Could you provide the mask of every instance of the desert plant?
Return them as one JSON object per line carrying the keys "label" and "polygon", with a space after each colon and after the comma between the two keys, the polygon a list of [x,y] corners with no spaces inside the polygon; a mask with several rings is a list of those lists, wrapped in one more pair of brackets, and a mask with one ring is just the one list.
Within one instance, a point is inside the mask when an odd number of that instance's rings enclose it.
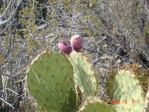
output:
{"label": "desert plant", "polygon": [[132,112],[136,111],[140,112],[144,112],[144,107],[145,95],[145,91],[144,93],[142,86],[138,83],[140,83],[138,79],[136,78],[134,73],[132,71],[126,70],[122,70],[118,71],[109,76],[107,82],[107,91],[108,95],[111,100],[111,102],[116,109],[117,112],[125,111],[126,112]]}
{"label": "desert plant", "polygon": [[99,111],[104,112],[104,111],[107,112],[116,112],[115,108],[103,101],[98,97],[88,97],[83,103],[78,112],[101,112]]}
{"label": "desert plant", "polygon": [[79,87],[81,92],[82,93],[84,98],[86,98],[90,96],[94,96],[97,95],[98,86],[96,72],[93,67],[91,63],[90,63],[88,59],[84,54],[79,52],[73,51],[70,55],[70,60],[72,64],[74,73],[74,78],[76,87]]}
{"label": "desert plant", "polygon": [[19,111],[24,108],[25,112],[31,111],[35,111],[30,108],[29,103],[21,103],[28,101],[29,98],[25,91],[26,91],[25,83],[24,79],[26,76],[26,67],[30,62],[38,53],[40,51],[44,49],[52,50],[57,52],[57,42],[62,39],[68,40],[72,34],[78,34],[84,37],[85,43],[82,47],[86,52],[91,54],[92,61],[97,68],[98,72],[98,84],[102,87],[99,87],[98,94],[104,99],[105,92],[105,88],[106,77],[109,73],[109,68],[111,73],[113,66],[120,64],[126,63],[137,62],[147,68],[149,67],[148,32],[148,16],[149,4],[148,0],[88,0],[19,0],[0,0],[0,69],[0,111],[13,112]]}
{"label": "desert plant", "polygon": [[[93,97],[98,94],[97,93],[97,81],[96,76],[91,64],[87,59],[82,53],[78,53],[74,51],[70,54],[70,60],[69,60],[61,54],[56,53],[52,52],[45,51],[41,53],[40,53],[31,63],[27,72],[27,83],[28,91],[36,100],[39,106],[39,110],[45,112],[43,111],[54,112],[73,112],[77,111],[79,108],[81,101],[86,102],[87,100],[85,99],[88,99],[87,106],[92,100],[95,105],[99,106],[98,109],[105,107],[105,111],[108,107],[109,108],[109,112],[113,108],[107,105],[102,101],[91,97]],[[92,105],[91,107],[87,107],[87,109],[92,109]],[[81,92],[79,95],[78,87]],[[85,98],[80,100],[79,97]],[[87,98],[91,96],[90,100]],[[86,108],[83,107],[82,108],[86,109]]]}
{"label": "desert plant", "polygon": [[56,53],[52,52],[44,52],[40,54],[32,61],[32,62],[27,72],[27,84],[30,95],[31,95],[36,99],[39,106],[41,106],[40,110],[43,111],[43,109],[49,112],[60,112],[58,111],[67,112],[74,112],[72,111],[76,110],[76,96],[73,84],[73,71],[71,63],[61,54]]}
{"label": "desert plant", "polygon": [[[133,72],[131,67],[136,64],[129,65],[127,68],[125,66],[121,66],[120,70],[113,72],[107,79],[107,95],[109,96],[110,102],[106,102],[101,100],[100,96],[97,96],[98,90],[96,71],[94,70],[92,65],[89,61],[89,59],[85,53],[78,52],[74,51],[67,55],[53,52],[44,51],[37,56],[31,63],[27,72],[27,84],[28,90],[31,96],[32,96],[36,99],[39,106],[39,110],[43,112],[47,111],[52,112],[77,112],[75,111],[81,112],[85,112],[98,111],[100,110],[108,112],[122,112],[120,111],[132,112],[136,111],[141,112],[146,111],[147,106],[143,103],[149,100],[145,100],[145,93],[147,90],[143,89],[143,85],[146,89],[147,85],[147,76],[140,73],[136,68],[140,66],[134,66],[135,72]],[[145,83],[142,85],[139,83]]]}

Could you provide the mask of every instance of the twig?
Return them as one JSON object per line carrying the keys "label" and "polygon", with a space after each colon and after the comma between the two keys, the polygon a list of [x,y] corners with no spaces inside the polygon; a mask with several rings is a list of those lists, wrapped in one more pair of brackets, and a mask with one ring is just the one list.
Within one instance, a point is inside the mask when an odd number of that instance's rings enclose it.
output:
{"label": "twig", "polygon": [[12,108],[14,109],[13,105],[12,105],[3,99],[1,97],[0,100],[1,100]]}
{"label": "twig", "polygon": [[0,91],[1,92],[8,90],[17,95],[19,95],[19,94],[12,90],[8,88],[6,88]]}

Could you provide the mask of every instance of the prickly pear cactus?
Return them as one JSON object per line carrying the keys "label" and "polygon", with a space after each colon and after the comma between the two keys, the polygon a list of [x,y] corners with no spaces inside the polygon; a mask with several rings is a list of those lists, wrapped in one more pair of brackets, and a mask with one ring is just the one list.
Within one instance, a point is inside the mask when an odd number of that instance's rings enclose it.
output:
{"label": "prickly pear cactus", "polygon": [[70,62],[61,54],[50,52],[45,51],[37,56],[33,61],[30,66],[27,72],[27,85],[29,93],[36,99],[38,104],[45,110],[41,109],[40,110],[44,112],[45,112],[46,109],[47,111],[48,112],[75,112],[76,108],[76,95],[74,90],[73,81],[73,69]]}
{"label": "prickly pear cactus", "polygon": [[143,72],[138,71],[140,70],[135,70],[134,72],[136,76],[137,79],[139,80],[140,84],[142,87],[145,93],[147,92],[148,88],[148,75],[147,74],[143,74]]}
{"label": "prickly pear cactus", "polygon": [[118,66],[118,68],[116,69],[123,70],[130,70],[134,72],[136,78],[139,80],[142,87],[145,92],[147,92],[148,86],[148,82],[149,70],[148,72],[145,68],[144,70],[141,65],[137,63],[133,63],[129,64],[123,64],[122,66]]}
{"label": "prickly pear cactus", "polygon": [[76,86],[77,88],[78,86],[80,90],[83,95],[84,98],[87,98],[89,96],[93,96],[97,94],[97,84],[98,86],[95,72],[93,69],[91,64],[87,59],[82,53],[73,51],[70,55],[70,60],[73,66],[74,74],[74,78]]}
{"label": "prickly pear cactus", "polygon": [[105,102],[99,99],[101,98],[98,97],[89,97],[91,98],[87,98],[86,100],[82,105],[82,106],[78,112],[116,112],[115,108]]}
{"label": "prickly pear cactus", "polygon": [[141,85],[138,83],[140,83],[138,79],[136,78],[135,74],[128,70],[119,70],[115,76],[115,74],[110,76],[107,80],[107,92],[110,98],[111,98],[111,102],[116,109],[117,112],[144,112],[144,104],[145,94],[143,90]]}
{"label": "prickly pear cactus", "polygon": [[145,96],[145,100],[144,103],[145,101],[144,108],[146,111],[144,112],[149,112],[149,85],[148,87],[148,91],[147,91]]}

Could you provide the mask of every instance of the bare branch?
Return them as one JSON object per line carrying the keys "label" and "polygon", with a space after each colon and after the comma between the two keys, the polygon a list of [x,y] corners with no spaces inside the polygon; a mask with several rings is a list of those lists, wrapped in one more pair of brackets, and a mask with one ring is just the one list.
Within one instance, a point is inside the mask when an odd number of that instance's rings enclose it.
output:
{"label": "bare branch", "polygon": [[4,102],[4,103],[8,105],[12,108],[14,109],[13,105],[4,100],[5,99],[0,98],[0,100]]}

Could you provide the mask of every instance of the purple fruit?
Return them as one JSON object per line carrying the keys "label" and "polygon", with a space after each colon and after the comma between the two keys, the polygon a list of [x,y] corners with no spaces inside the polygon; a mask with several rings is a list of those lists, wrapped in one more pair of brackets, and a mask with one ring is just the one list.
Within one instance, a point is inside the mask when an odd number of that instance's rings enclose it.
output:
{"label": "purple fruit", "polygon": [[66,41],[63,40],[58,43],[58,48],[63,52],[66,54],[70,54],[72,50],[72,47],[69,45],[68,45]]}
{"label": "purple fruit", "polygon": [[73,35],[71,38],[70,43],[72,47],[75,51],[79,51],[82,47],[83,41],[81,36],[79,35]]}

